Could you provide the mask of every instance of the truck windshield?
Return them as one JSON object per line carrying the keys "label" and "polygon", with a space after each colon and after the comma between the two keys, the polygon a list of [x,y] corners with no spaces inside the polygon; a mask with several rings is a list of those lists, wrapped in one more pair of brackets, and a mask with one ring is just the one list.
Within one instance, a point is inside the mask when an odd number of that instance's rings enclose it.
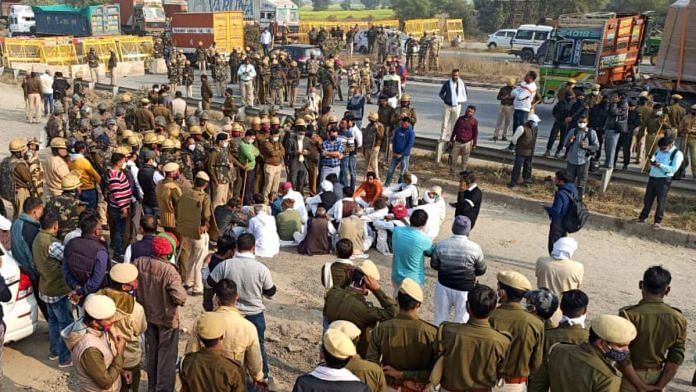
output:
{"label": "truck windshield", "polygon": [[285,24],[298,22],[299,18],[298,17],[298,13],[297,9],[285,8],[278,8],[276,11],[276,21],[280,23],[285,23]]}
{"label": "truck windshield", "polygon": [[151,7],[143,7],[143,13],[144,17],[147,21],[158,22],[165,22],[165,14],[163,8]]}

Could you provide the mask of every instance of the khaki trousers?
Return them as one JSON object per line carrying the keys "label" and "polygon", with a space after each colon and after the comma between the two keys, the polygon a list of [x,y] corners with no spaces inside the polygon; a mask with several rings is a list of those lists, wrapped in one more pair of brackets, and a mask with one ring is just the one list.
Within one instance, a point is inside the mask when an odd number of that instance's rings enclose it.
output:
{"label": "khaki trousers", "polygon": [[[499,113],[497,118],[496,125],[494,133],[494,137],[499,138],[502,136],[507,137],[509,131],[512,124],[514,109],[513,105],[501,105]],[[510,133],[511,137],[514,132],[513,129]]]}
{"label": "khaki trousers", "polygon": [[273,192],[277,192],[280,184],[281,175],[282,169],[282,165],[276,165],[264,164],[265,181],[263,191],[263,195],[266,202],[268,202],[270,193]]}
{"label": "khaki trousers", "polygon": [[253,106],[254,100],[254,90],[253,79],[248,81],[240,81],[240,85],[241,91],[242,101],[245,106]]}
{"label": "khaki trousers", "polygon": [[378,163],[379,157],[380,147],[378,146],[373,148],[366,151],[365,160],[367,165],[366,172],[373,171],[375,172],[376,178],[380,179],[379,174],[379,161]]}
{"label": "khaki trousers", "polygon": [[204,233],[199,240],[196,240],[188,237],[184,237],[184,241],[189,251],[189,255],[186,264],[186,278],[184,282],[184,285],[190,288],[195,292],[203,293],[203,286],[201,268],[202,270],[203,262],[208,253],[209,237],[208,233]]}
{"label": "khaki trousers", "polygon": [[96,82],[98,83],[100,81],[99,76],[98,67],[92,68],[93,67],[89,67],[90,71],[91,80],[92,82]]}
{"label": "khaki trousers", "polygon": [[110,72],[111,85],[114,86],[116,86],[118,81],[117,74],[114,67]]}
{"label": "khaki trousers", "polygon": [[186,88],[186,97],[188,98],[192,98],[193,96],[193,85],[187,85]]}
{"label": "khaki trousers", "polygon": [[444,141],[448,140],[449,133],[451,132],[454,123],[458,118],[460,113],[461,105],[457,104],[459,105],[454,106],[444,105],[443,112],[443,119],[441,129],[441,135],[440,140]]}
{"label": "khaki trousers", "polygon": [[[662,373],[662,370],[654,369],[635,369],[635,372],[640,379],[647,385],[654,385],[659,379]],[[626,378],[622,378],[621,387],[620,392],[637,392],[637,390]]]}
{"label": "khaki trousers", "polygon": [[[468,162],[472,147],[472,141],[465,143],[461,143],[455,141],[451,150],[451,161],[449,171],[453,173],[466,170]],[[461,164],[459,169],[457,169],[457,163],[461,158]]]}
{"label": "khaki trousers", "polygon": [[41,94],[32,93],[28,95],[29,105],[29,123],[35,122],[39,122],[40,116],[40,112],[42,107],[42,103]]}
{"label": "khaki trousers", "polygon": [[226,204],[230,197],[230,183],[218,184],[220,183],[214,185],[213,194],[214,198],[212,204],[213,210],[218,206]]}
{"label": "khaki trousers", "polygon": [[26,200],[30,195],[29,189],[25,188],[15,188],[15,196],[13,204],[13,208],[14,210],[13,215],[13,219],[18,219],[19,214],[23,212],[23,205]]}

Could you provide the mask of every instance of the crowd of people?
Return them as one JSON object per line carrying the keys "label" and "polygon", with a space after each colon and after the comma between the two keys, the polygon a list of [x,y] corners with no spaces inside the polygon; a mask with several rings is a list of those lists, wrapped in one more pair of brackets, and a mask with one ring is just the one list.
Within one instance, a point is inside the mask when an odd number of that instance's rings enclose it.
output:
{"label": "crowd of people", "polygon": [[[213,76],[225,101],[219,108],[224,116],[221,126],[210,122],[212,90],[207,83],[208,69],[200,64],[202,108],[189,109],[177,84],[188,86],[179,75],[195,72],[180,53],[170,60],[170,85],[155,85],[136,105],[130,92],[121,94],[113,105],[101,101],[94,109],[85,99],[81,75],[65,87],[54,108],[45,108],[48,158],[42,165],[38,158],[39,140],[12,139],[9,157],[0,164],[0,196],[12,203],[11,250],[23,272],[31,279],[39,307],[49,327],[49,358],[62,367],[73,367],[82,390],[138,390],[142,367],[147,373],[149,391],[173,391],[178,379],[184,391],[267,389],[272,382],[265,346],[265,301],[278,291],[263,259],[279,256],[281,246],[303,255],[336,255],[317,272],[326,291],[323,313],[322,364],[296,381],[294,391],[422,391],[439,384],[441,391],[633,391],[663,391],[685,358],[686,318],[662,301],[670,291],[671,273],[659,265],[648,269],[639,285],[644,300],[613,315],[594,315],[592,323],[586,322],[589,298],[582,290],[583,266],[572,258],[577,246],[563,224],[572,200],[581,198],[583,163],[572,159],[596,152],[596,140],[580,137],[587,114],[567,123],[568,170],[555,173],[559,190],[550,213],[549,255],[536,261],[536,285],[518,271],[500,271],[495,289],[477,282],[488,271],[483,249],[468,237],[478,220],[483,194],[466,162],[479,137],[475,106],[469,105],[460,117],[459,106],[467,102],[467,90],[456,69],[439,92],[445,106],[441,139],[452,147],[451,174],[459,177],[451,234],[438,242],[448,209],[441,185],[425,187],[409,169],[417,116],[405,91],[405,66],[387,57],[376,111],[368,113],[364,124],[365,87],[360,64],[352,66],[358,77],[342,116],[332,115],[336,61],[308,59],[308,94],[301,107],[295,107],[296,90],[273,79],[298,66],[286,52],[275,57],[263,49],[240,54],[236,72],[228,73],[213,51]],[[536,74],[530,71],[519,85],[498,96],[515,110],[501,109],[502,123],[511,123],[516,154],[514,185],[523,166],[523,178],[529,181],[538,119],[534,112]],[[664,204],[666,176],[680,163],[674,156],[673,140],[668,136],[657,142],[648,190],[658,201],[657,223]],[[202,296],[205,313],[197,320],[182,361],[177,363],[181,308],[190,296]],[[296,111],[281,122],[276,105],[252,117],[237,108],[228,79],[240,88],[244,106],[288,102]],[[434,296],[434,325],[421,319],[427,257],[438,276]],[[391,257],[391,294],[381,289],[379,269],[367,258],[372,249]],[[28,76],[25,91],[31,96],[44,75]],[[611,98],[610,112],[622,102]],[[41,115],[26,113],[31,123]],[[371,292],[380,306],[366,299]],[[5,293],[0,279],[0,302]]]}

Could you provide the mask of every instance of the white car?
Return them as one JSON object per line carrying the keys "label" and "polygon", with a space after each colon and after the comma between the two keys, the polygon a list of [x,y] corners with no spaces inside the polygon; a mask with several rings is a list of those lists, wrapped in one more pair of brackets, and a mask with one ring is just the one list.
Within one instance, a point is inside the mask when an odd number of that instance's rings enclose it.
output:
{"label": "white car", "polygon": [[18,341],[31,335],[37,330],[38,320],[38,308],[29,276],[20,271],[18,264],[9,252],[0,244],[0,257],[2,257],[2,266],[0,269],[0,273],[4,278],[11,293],[11,298],[9,302],[1,303],[4,314],[3,320],[6,325],[5,339],[4,340],[5,344]]}
{"label": "white car", "polygon": [[[368,46],[367,29],[362,29],[364,30],[359,30],[354,39],[354,50],[361,54],[367,54],[368,50]],[[402,51],[405,55],[406,47],[406,42],[408,38],[408,34],[403,32],[391,29],[385,29],[385,32],[389,35],[397,31],[400,35],[401,41]],[[389,40],[388,43],[389,46]]]}
{"label": "white car", "polygon": [[523,62],[533,62],[537,55],[538,50],[545,41],[550,38],[554,27],[542,25],[521,25],[518,28],[514,38],[511,43],[511,48],[510,53],[520,57]]}
{"label": "white car", "polygon": [[495,49],[499,47],[508,48],[511,46],[511,41],[514,37],[517,31],[516,29],[502,29],[495,32],[496,33],[489,34],[487,42],[487,47],[490,49]]}

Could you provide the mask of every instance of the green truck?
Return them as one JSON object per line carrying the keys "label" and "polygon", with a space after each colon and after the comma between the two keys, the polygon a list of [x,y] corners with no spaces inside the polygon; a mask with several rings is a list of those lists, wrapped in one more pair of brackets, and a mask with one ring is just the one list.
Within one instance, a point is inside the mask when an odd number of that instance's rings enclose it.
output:
{"label": "green truck", "polygon": [[555,30],[547,44],[548,48],[540,69],[540,92],[545,102],[553,102],[559,89],[571,78],[576,79],[578,87],[589,88],[596,83],[604,87],[614,87],[636,80],[646,38],[647,27],[649,18],[647,14],[629,13],[599,12],[593,13],[561,15],[558,19]]}

